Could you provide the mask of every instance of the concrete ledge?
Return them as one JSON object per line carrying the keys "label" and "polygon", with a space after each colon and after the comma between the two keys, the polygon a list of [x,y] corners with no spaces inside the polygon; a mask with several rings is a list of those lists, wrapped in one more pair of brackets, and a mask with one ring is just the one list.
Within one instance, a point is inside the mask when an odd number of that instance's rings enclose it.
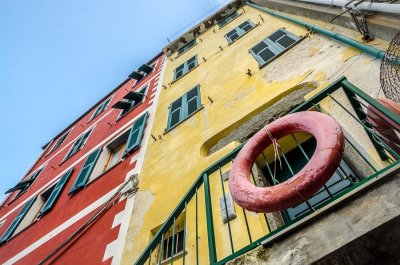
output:
{"label": "concrete ledge", "polygon": [[[390,177],[386,177],[360,193],[350,198],[344,203],[300,228],[272,242],[257,248],[227,263],[228,264],[325,264],[379,264],[374,262],[384,255],[389,264],[395,264],[400,258],[400,233],[395,231],[400,231],[400,174]],[[377,239],[379,233],[375,231],[382,231],[382,241],[393,242],[386,246]],[[352,246],[354,253],[343,247]],[[379,249],[379,252],[370,252],[373,248]],[[342,254],[347,256],[347,260],[343,261]],[[361,245],[365,247],[356,248]]]}
{"label": "concrete ledge", "polygon": [[[291,14],[308,17],[309,18],[326,22],[330,22],[335,17],[342,12],[342,9],[335,7],[305,3],[288,0],[252,0],[251,2],[263,7]],[[389,41],[399,32],[400,26],[400,16],[390,15],[377,12],[367,18],[367,23],[369,30],[375,37]],[[357,31],[353,20],[350,15],[347,13],[335,19],[332,23],[338,25]]]}

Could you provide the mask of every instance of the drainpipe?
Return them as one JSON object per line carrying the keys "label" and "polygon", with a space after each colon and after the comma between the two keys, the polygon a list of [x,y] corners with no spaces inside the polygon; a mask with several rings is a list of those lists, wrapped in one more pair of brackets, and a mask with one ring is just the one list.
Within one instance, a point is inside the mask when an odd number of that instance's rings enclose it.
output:
{"label": "drainpipe", "polygon": [[301,26],[303,26],[310,30],[324,35],[331,38],[335,39],[355,48],[360,50],[375,57],[379,59],[383,59],[385,52],[381,50],[376,48],[357,41],[353,39],[346,37],[342,35],[312,24],[299,20],[278,12],[276,12],[270,9],[258,6],[258,5],[247,2],[247,5],[276,17],[287,20]]}
{"label": "drainpipe", "polygon": [[310,3],[327,5],[332,6],[342,7],[346,6],[351,9],[353,8],[362,10],[382,12],[396,14],[400,14],[400,4],[377,3],[368,2],[364,2],[359,4],[358,5],[356,1],[351,3],[349,2],[351,1],[341,0],[295,0],[297,1]]}

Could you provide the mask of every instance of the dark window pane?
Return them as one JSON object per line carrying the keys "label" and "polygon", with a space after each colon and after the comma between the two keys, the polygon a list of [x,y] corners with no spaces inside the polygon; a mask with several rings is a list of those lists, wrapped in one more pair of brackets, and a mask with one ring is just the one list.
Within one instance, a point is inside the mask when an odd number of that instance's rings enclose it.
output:
{"label": "dark window pane", "polygon": [[192,69],[196,66],[196,57],[193,57],[187,61],[188,69],[188,71]]}
{"label": "dark window pane", "polygon": [[274,33],[270,36],[268,38],[274,42],[275,42],[280,38],[285,35],[287,34],[284,31],[280,30],[278,30],[278,31]]}
{"label": "dark window pane", "polygon": [[180,119],[180,109],[177,110],[171,113],[171,122],[170,127],[174,126],[175,124],[179,123]]}
{"label": "dark window pane", "polygon": [[188,64],[188,71],[189,71],[195,67],[196,66],[195,62],[191,62],[193,63]]}
{"label": "dark window pane", "polygon": [[184,232],[183,230],[177,233],[177,242],[176,253],[178,253],[182,251],[183,251],[183,246],[184,236]]}
{"label": "dark window pane", "polygon": [[174,101],[171,105],[171,111],[175,111],[174,110],[181,107],[182,103],[182,98],[177,99],[175,102]]}
{"label": "dark window pane", "polygon": [[277,41],[279,44],[286,48],[290,46],[294,43],[295,43],[295,40],[294,40],[286,35],[286,36],[283,37]]}
{"label": "dark window pane", "polygon": [[264,49],[268,47],[266,43],[262,41],[251,49],[255,54],[257,54]]}
{"label": "dark window pane", "polygon": [[232,42],[239,38],[239,35],[235,30],[233,34],[228,36],[231,41]]}
{"label": "dark window pane", "polygon": [[275,56],[275,55],[270,49],[266,48],[257,55],[265,62],[267,62]]}
{"label": "dark window pane", "polygon": [[191,58],[187,61],[188,64],[192,63],[196,61],[196,57],[195,56]]}
{"label": "dark window pane", "polygon": [[252,27],[250,23],[250,22],[247,21],[245,22],[240,25],[239,24],[239,28],[247,32],[248,31],[251,29],[252,29]]}
{"label": "dark window pane", "polygon": [[188,115],[190,115],[197,110],[197,102],[196,98],[188,102]]}
{"label": "dark window pane", "polygon": [[177,71],[175,77],[175,79],[177,79],[182,76],[182,72],[184,71],[180,70],[182,71]]}
{"label": "dark window pane", "polygon": [[188,101],[197,96],[198,95],[198,91],[196,86],[195,88],[194,88],[187,93],[187,101]]}
{"label": "dark window pane", "polygon": [[167,247],[168,245],[168,239],[166,239],[165,241],[164,239],[163,246],[163,260],[165,260],[169,255],[168,256],[168,251]]}

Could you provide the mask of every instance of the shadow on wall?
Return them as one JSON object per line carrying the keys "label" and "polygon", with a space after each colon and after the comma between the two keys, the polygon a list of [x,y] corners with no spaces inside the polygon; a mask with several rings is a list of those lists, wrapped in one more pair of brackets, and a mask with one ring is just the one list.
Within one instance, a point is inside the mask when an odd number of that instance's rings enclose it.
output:
{"label": "shadow on wall", "polygon": [[267,123],[284,115],[297,106],[304,102],[304,96],[306,95],[318,87],[318,84],[314,82],[305,82],[288,89],[286,93],[282,93],[279,97],[267,102],[260,107],[254,110],[233,124],[214,135],[203,144],[200,151],[203,157],[210,155],[232,142],[243,143],[267,124]]}

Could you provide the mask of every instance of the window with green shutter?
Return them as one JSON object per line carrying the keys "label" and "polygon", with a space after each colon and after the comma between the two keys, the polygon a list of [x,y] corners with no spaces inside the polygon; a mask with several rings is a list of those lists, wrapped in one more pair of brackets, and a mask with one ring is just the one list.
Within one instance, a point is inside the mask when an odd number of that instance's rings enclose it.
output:
{"label": "window with green shutter", "polygon": [[185,44],[185,45],[178,49],[177,55],[179,55],[185,52],[197,44],[196,41],[196,39],[193,39],[193,40]]}
{"label": "window with green shutter", "polygon": [[72,173],[74,169],[75,168],[72,168],[66,172],[60,179],[53,189],[52,190],[49,196],[44,197],[42,196],[44,200],[44,204],[39,212],[39,216],[42,216],[51,210],[55,204],[67,182]]}
{"label": "window with green shutter", "polygon": [[255,24],[249,20],[247,20],[226,34],[225,37],[227,40],[229,45],[230,44],[232,43],[244,35],[248,32],[255,27]]}
{"label": "window with green shutter", "polygon": [[198,66],[197,55],[195,55],[184,63],[176,68],[174,71],[174,81],[180,78],[196,67]]}
{"label": "window with green shutter", "polygon": [[124,152],[123,157],[125,157],[130,154],[140,146],[142,139],[148,116],[148,113],[146,113],[136,120],[131,128],[128,139],[126,145],[125,151]]}
{"label": "window with green shutter", "polygon": [[86,142],[92,130],[90,130],[80,136],[73,144],[71,148],[67,154],[63,161],[67,160],[70,157],[81,149],[82,149]]}
{"label": "window with green shutter", "polygon": [[17,195],[14,198],[14,199],[18,197],[28,190],[29,188],[43,170],[43,167],[37,170],[27,178],[20,182],[15,186],[6,191],[5,194],[10,193],[15,191],[19,191]]}
{"label": "window with green shutter", "polygon": [[249,51],[252,55],[257,61],[259,63],[260,67],[266,65],[280,54],[292,47],[296,43],[300,40],[300,37],[293,34],[289,32],[284,29],[279,29],[252,48]]}
{"label": "window with green shutter", "polygon": [[[126,105],[123,107],[119,117],[120,118],[129,112],[143,102],[143,100],[146,96],[146,92],[148,87],[148,84],[136,92],[129,93],[124,97],[124,101],[123,101]],[[131,93],[136,93],[134,94]]]}
{"label": "window with green shutter", "polygon": [[67,132],[60,137],[58,139],[51,149],[48,154],[49,154],[59,147],[64,142],[68,135],[69,135],[70,131]]}
{"label": "window with green shutter", "polygon": [[169,110],[169,116],[168,120],[167,129],[168,130],[172,128],[181,122],[189,117],[194,113],[201,107],[200,87],[201,86],[197,85],[181,97],[176,100],[170,105]]}
{"label": "window with green shutter", "polygon": [[4,243],[10,238],[21,223],[28,212],[30,208],[31,208],[37,197],[38,196],[36,196],[32,198],[26,203],[8,228],[3,235],[0,240],[0,244],[2,244]]}
{"label": "window with green shutter", "polygon": [[236,18],[236,16],[237,18],[239,14],[236,9],[235,11],[234,11],[228,15],[219,20],[217,23],[219,27],[220,28],[224,27],[226,25]]}
{"label": "window with green shutter", "polygon": [[78,174],[68,194],[72,194],[81,189],[85,186],[89,179],[90,175],[91,174],[98,159],[102,151],[102,146],[94,151],[90,154],[88,156],[84,164]]}
{"label": "window with green shutter", "polygon": [[109,98],[97,107],[93,114],[89,120],[90,121],[92,120],[104,111],[108,105],[111,100],[111,97]]}

